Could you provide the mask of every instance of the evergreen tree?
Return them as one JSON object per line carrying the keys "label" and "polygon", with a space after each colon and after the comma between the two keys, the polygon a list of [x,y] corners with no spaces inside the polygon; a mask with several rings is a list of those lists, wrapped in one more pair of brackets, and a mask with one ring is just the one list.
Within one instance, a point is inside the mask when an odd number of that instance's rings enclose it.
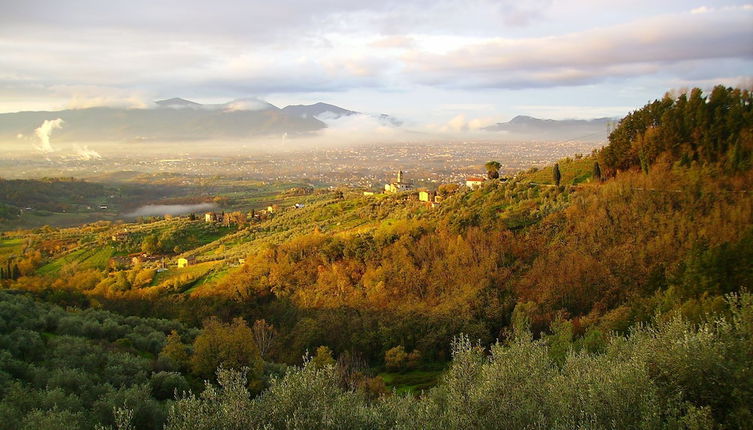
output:
{"label": "evergreen tree", "polygon": [[553,180],[555,184],[555,185],[559,186],[561,181],[561,175],[558,163],[555,163],[553,167]]}
{"label": "evergreen tree", "polygon": [[594,161],[592,176],[594,180],[601,181],[602,177],[601,176],[601,170],[598,161],[596,161],[595,163]]}
{"label": "evergreen tree", "polygon": [[495,179],[499,178],[499,170],[501,166],[500,162],[494,161],[490,161],[484,164],[487,171],[487,173],[488,179]]}

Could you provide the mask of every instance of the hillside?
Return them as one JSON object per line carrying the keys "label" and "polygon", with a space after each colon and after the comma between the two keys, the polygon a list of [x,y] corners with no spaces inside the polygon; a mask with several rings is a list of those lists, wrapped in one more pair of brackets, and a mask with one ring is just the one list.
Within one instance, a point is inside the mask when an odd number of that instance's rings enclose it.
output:
{"label": "hillside", "polygon": [[[364,196],[359,190],[287,190],[276,205],[263,210],[239,210],[213,217],[156,217],[136,223],[97,223],[73,228],[7,232],[0,238],[0,282],[6,289],[27,291],[39,298],[68,306],[103,307],[121,314],[176,319],[207,336],[161,341],[162,353],[181,357],[173,368],[190,378],[212,378],[219,363],[227,366],[202,396],[181,398],[167,419],[168,428],[214,428],[221,422],[303,428],[324,416],[341,420],[329,427],[430,428],[496,427],[502,422],[511,429],[535,422],[542,428],[715,428],[743,428],[753,415],[750,288],[753,284],[753,177],[751,165],[753,126],[750,92],[716,87],[708,98],[693,90],[690,100],[705,100],[689,118],[682,97],[653,102],[625,117],[611,134],[609,145],[590,156],[559,160],[560,186],[553,184],[553,166],[483,183],[475,190],[449,183],[438,187],[439,205],[419,201],[415,192]],[[423,397],[387,396],[387,381],[422,387],[435,387]],[[304,366],[282,373],[279,363]],[[247,375],[225,369],[250,367]],[[672,143],[677,135],[686,139],[682,145]],[[204,351],[224,351],[209,359]],[[242,344],[254,349],[240,354]]]}

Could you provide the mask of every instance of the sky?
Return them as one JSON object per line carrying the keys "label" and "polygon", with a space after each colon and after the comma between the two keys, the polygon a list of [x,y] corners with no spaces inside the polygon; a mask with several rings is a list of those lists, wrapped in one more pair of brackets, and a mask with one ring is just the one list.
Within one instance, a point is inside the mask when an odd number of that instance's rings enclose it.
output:
{"label": "sky", "polygon": [[279,106],[323,101],[366,113],[387,113],[410,123],[441,129],[482,127],[521,114],[553,119],[621,116],[670,90],[691,87],[711,88],[714,84],[753,87],[753,2],[693,0],[566,0],[461,0],[327,0],[323,1],[79,0],[0,0],[0,112],[108,106],[149,107],[154,100],[179,96],[206,104],[256,96]]}

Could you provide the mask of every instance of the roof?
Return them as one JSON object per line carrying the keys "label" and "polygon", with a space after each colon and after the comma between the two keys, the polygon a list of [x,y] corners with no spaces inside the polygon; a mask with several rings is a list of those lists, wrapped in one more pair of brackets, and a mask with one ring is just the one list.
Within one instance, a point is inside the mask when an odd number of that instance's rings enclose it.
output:
{"label": "roof", "polygon": [[485,178],[479,177],[468,177],[467,176],[466,181],[476,181],[480,182],[485,181]]}

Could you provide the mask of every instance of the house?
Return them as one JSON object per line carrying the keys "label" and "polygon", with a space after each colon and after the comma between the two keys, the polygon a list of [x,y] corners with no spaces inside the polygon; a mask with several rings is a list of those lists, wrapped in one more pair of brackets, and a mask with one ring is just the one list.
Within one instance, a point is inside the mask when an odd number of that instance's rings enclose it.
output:
{"label": "house", "polygon": [[185,258],[182,257],[178,259],[178,268],[184,268],[189,266],[193,264],[195,264],[195,257],[191,257]]}
{"label": "house", "polygon": [[396,193],[413,189],[413,185],[410,183],[404,181],[403,175],[403,171],[398,171],[397,178],[396,182],[393,182],[389,184],[385,184],[384,188],[386,193]]}
{"label": "house", "polygon": [[204,218],[206,223],[210,223],[217,222],[217,213],[213,212],[208,212],[207,214],[206,212]]}
{"label": "house", "polygon": [[419,201],[426,202],[430,202],[434,201],[436,194],[434,191],[421,190],[423,191],[419,191]]}
{"label": "house", "polygon": [[478,187],[482,185],[482,184],[485,180],[485,178],[481,177],[467,177],[465,183],[466,187],[473,189]]}

